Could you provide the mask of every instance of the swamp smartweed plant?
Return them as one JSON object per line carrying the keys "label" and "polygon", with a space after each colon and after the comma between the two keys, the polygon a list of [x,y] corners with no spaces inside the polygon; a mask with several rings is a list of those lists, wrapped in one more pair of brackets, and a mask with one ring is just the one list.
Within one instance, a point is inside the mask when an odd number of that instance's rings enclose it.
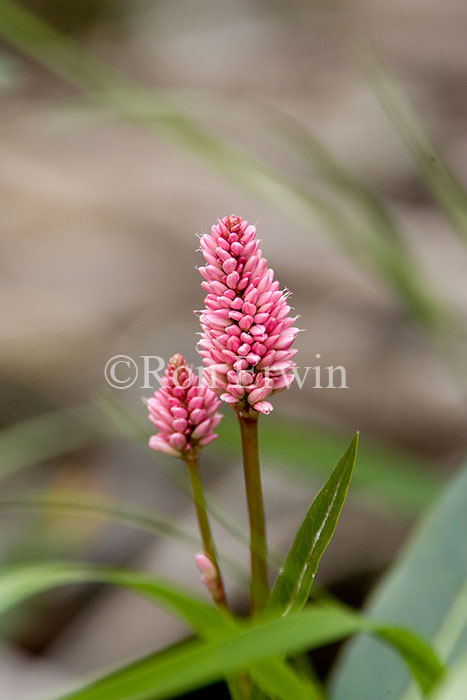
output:
{"label": "swamp smartweed plant", "polygon": [[[258,446],[258,418],[273,411],[271,397],[293,383],[296,350],[292,347],[298,331],[288,301],[289,292],[281,290],[261,251],[255,228],[236,215],[218,221],[209,234],[200,235],[201,247],[206,263],[200,270],[206,295],[204,309],[200,312],[201,336],[198,347],[205,366],[201,381],[179,353],[171,358],[160,389],[148,400],[149,418],[160,431],[149,439],[149,447],[184,461],[187,465],[204,552],[194,555],[202,580],[219,612],[215,622],[204,609],[200,628],[199,603],[195,603],[196,614],[187,611],[186,599],[176,604],[207,640],[228,645],[221,668],[234,700],[281,699],[322,700],[325,695],[314,677],[301,678],[285,661],[286,652],[308,648],[315,638],[322,644],[362,630],[375,633],[393,645],[405,659],[424,692],[432,689],[442,673],[442,667],[436,656],[425,643],[410,632],[362,620],[342,606],[313,607],[304,612],[320,559],[333,535],[349,486],[356,458],[358,434],[353,440],[311,505],[276,579],[273,589],[269,590],[267,545]],[[200,451],[215,440],[221,402],[232,406],[239,420],[250,531],[251,582],[250,587],[252,621],[246,629],[228,609],[223,581],[208,515],[198,464]],[[268,651],[262,649],[255,664],[250,656],[258,653],[258,644],[248,645],[248,634],[255,634],[255,624],[264,625],[262,644],[268,640]],[[284,637],[286,617],[292,628],[286,641]],[[232,663],[232,653],[241,655],[244,663]],[[238,634],[237,646],[229,647],[229,638]],[[185,671],[191,662],[189,654],[181,664]],[[308,644],[304,647],[299,641],[301,634],[305,634]],[[145,698],[152,698],[149,679]],[[274,627],[280,626],[280,634],[274,638]],[[178,682],[171,677],[170,687],[176,687]],[[199,672],[195,654],[194,675]]]}
{"label": "swamp smartweed plant", "polygon": [[149,447],[184,460],[188,466],[199,524],[205,552],[196,559],[204,580],[216,604],[225,604],[225,594],[203,496],[197,459],[198,451],[217,437],[213,431],[220,419],[217,409],[220,403],[216,394],[237,412],[240,428],[250,529],[251,571],[251,606],[253,611],[262,610],[269,596],[266,531],[258,450],[258,419],[260,414],[268,415],[274,408],[266,399],[290,386],[294,379],[293,373],[295,350],[292,346],[299,329],[293,325],[296,320],[287,301],[288,291],[282,291],[261,251],[255,227],[234,215],[219,220],[210,233],[200,236],[201,249],[206,262],[199,270],[204,278],[202,285],[206,292],[205,309],[199,314],[202,329],[199,351],[206,366],[201,386],[181,355],[176,355],[170,360],[161,389],[148,402],[149,418],[161,432],[150,438]]}

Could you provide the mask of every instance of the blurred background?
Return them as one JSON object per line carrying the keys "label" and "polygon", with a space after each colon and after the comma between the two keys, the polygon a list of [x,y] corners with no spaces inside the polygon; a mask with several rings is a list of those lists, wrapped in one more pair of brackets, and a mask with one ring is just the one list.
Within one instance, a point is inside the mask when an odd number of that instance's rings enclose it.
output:
{"label": "blurred background", "polygon": [[[128,565],[181,581],[202,593],[187,532],[196,536],[191,502],[177,486],[178,466],[145,448],[149,430],[139,382],[124,392],[106,386],[103,366],[114,355],[167,357],[179,351],[198,366],[195,346],[198,321],[192,310],[202,307],[196,232],[207,231],[217,218],[234,212],[257,224],[264,252],[282,285],[290,287],[303,332],[298,337],[300,367],[344,365],[348,389],[314,388],[312,379],[277,396],[273,415],[261,422],[266,503],[271,541],[278,552],[285,552],[312,498],[356,429],[361,430],[361,452],[351,496],[320,570],[319,583],[358,607],[404,544],[417,518],[433,501],[466,452],[467,205],[461,182],[467,179],[466,4],[458,0],[440,4],[432,0],[374,1],[148,0],[0,0],[0,197],[2,214],[0,268],[1,455],[0,540],[2,563],[65,558]],[[0,699],[41,697],[82,675],[183,639],[188,630],[165,614],[123,592],[88,585],[41,596],[7,617],[3,630]],[[218,440],[203,456],[203,475],[222,512],[246,521],[236,425],[226,409]],[[184,528],[168,538],[144,532],[128,514],[129,504]],[[249,558],[244,544],[217,522],[216,530],[222,550],[245,566]],[[241,564],[229,568],[228,593],[240,612],[247,608]],[[321,676],[327,673],[330,651],[316,658]]]}

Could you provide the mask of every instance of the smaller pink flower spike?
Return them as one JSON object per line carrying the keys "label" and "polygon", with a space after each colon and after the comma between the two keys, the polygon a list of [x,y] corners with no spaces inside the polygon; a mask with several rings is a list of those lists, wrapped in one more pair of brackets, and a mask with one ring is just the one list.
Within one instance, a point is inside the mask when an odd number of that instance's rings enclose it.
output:
{"label": "smaller pink flower spike", "polygon": [[149,413],[149,419],[160,431],[149,438],[149,448],[182,459],[213,441],[218,436],[214,431],[223,416],[217,411],[221,403],[214,391],[206,385],[199,383],[199,378],[193,371],[192,367],[187,365],[182,355],[176,354],[170,359],[160,388],[147,402]]}
{"label": "smaller pink flower spike", "polygon": [[201,575],[201,581],[206,587],[209,593],[215,601],[219,600],[224,594],[222,585],[219,580],[216,568],[210,558],[204,553],[197,553],[195,556],[195,561]]}
{"label": "smaller pink flower spike", "polygon": [[211,386],[220,396],[221,400],[231,405],[241,414],[253,410],[267,415],[274,408],[267,399],[273,394],[288,388],[294,379],[294,357],[297,351],[292,346],[299,330],[294,324],[297,317],[293,317],[288,302],[289,293],[279,289],[279,282],[274,280],[274,272],[263,258],[255,228],[239,217],[233,215],[222,219],[200,238],[201,250],[206,262],[199,270],[204,279],[202,286],[207,293],[205,307],[200,315],[202,331],[198,349],[206,366],[205,374]]}

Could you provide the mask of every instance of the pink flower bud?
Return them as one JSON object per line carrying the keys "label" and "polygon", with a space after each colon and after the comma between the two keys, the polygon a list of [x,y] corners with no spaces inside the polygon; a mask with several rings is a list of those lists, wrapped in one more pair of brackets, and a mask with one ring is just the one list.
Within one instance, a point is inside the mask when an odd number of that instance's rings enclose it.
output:
{"label": "pink flower bud", "polygon": [[205,553],[197,553],[195,556],[195,561],[201,575],[201,581],[206,587],[209,593],[215,600],[219,600],[223,593],[221,582],[220,582],[216,568],[210,558]]}

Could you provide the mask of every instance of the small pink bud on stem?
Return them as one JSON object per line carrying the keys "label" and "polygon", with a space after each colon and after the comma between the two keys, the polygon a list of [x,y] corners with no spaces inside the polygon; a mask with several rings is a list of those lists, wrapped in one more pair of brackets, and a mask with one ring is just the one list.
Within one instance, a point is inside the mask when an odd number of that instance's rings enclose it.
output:
{"label": "small pink bud on stem", "polygon": [[195,556],[195,561],[201,575],[201,581],[206,587],[214,602],[218,603],[224,599],[224,591],[222,583],[219,578],[218,571],[209,557],[204,553],[197,553]]}

